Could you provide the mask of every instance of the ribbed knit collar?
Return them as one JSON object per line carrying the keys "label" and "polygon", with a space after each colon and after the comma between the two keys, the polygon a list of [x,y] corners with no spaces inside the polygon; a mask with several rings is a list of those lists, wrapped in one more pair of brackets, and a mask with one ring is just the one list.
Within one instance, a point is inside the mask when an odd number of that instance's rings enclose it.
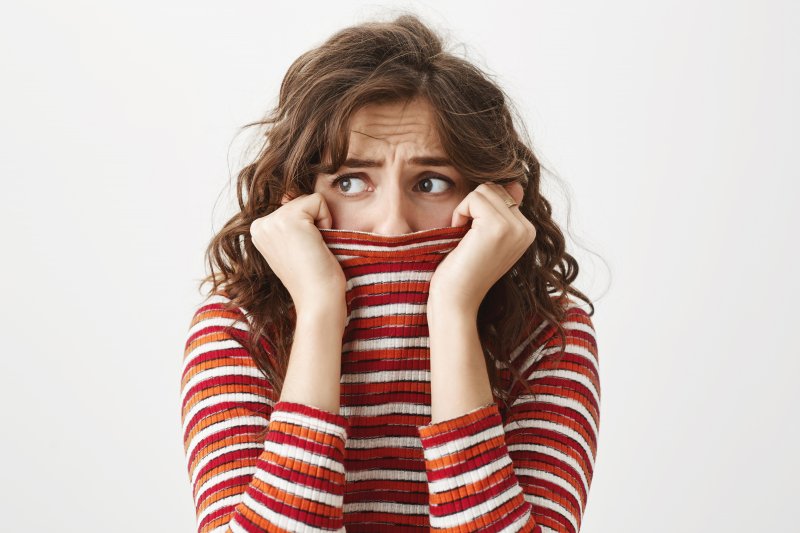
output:
{"label": "ribbed knit collar", "polygon": [[369,263],[376,262],[389,263],[424,262],[431,261],[440,262],[447,253],[456,247],[471,225],[464,226],[436,228],[399,235],[390,236],[366,232],[335,229],[319,229],[326,244],[343,265],[348,267],[356,263]]}
{"label": "ribbed knit collar", "polygon": [[[341,265],[347,281],[346,296],[349,325],[354,317],[362,318],[373,317],[369,327],[381,327],[381,319],[386,323],[396,321],[397,315],[416,315],[418,319],[424,317],[431,278],[438,265],[459,243],[472,225],[468,224],[464,226],[437,228],[399,235],[389,236],[366,232],[332,229],[319,229],[324,241]],[[395,319],[387,319],[393,315]]]}

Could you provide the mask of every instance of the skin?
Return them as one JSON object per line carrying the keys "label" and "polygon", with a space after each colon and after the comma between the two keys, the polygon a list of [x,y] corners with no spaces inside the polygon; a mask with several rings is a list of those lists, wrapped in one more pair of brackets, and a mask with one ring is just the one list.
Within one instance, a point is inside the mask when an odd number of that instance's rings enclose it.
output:
{"label": "skin", "polygon": [[[447,159],[433,124],[432,110],[426,101],[417,99],[407,103],[368,105],[355,112],[352,118],[347,159],[374,160],[381,164],[372,167],[343,165],[335,174],[317,174],[313,190],[324,197],[332,215],[334,228],[371,232],[386,235],[398,235],[422,230],[450,226],[452,213],[473,187],[453,165],[415,165],[411,160],[417,157],[431,157]],[[337,175],[348,174],[350,178],[333,184]]]}
{"label": "skin", "polygon": [[[432,423],[450,419],[494,401],[477,329],[477,309],[490,288],[511,268],[535,239],[536,230],[516,206],[508,208],[506,200],[522,201],[523,187],[517,182],[507,185],[481,184],[473,189],[453,165],[415,165],[410,159],[424,156],[446,159],[433,122],[431,106],[423,99],[408,102],[362,106],[352,117],[348,158],[377,160],[373,166],[342,166],[334,175],[317,174],[313,194],[283,199],[284,206],[265,218],[273,217],[272,224],[261,226],[264,257],[280,265],[290,284],[279,275],[287,286],[302,287],[302,260],[294,260],[284,251],[293,247],[296,241],[287,231],[292,231],[315,249],[315,254],[324,254],[310,226],[371,232],[386,235],[396,235],[441,227],[465,225],[472,218],[472,228],[440,264],[432,276],[427,309],[431,359]],[[325,346],[293,348],[281,399],[306,403],[338,413],[340,372],[336,368],[344,317],[338,312],[334,314],[336,331],[324,330]],[[342,310],[341,278],[328,260],[324,271],[316,272],[321,290],[312,287],[304,291],[303,318],[298,313],[298,327],[316,328],[331,309]],[[270,250],[266,234],[273,235],[282,230],[286,236]],[[319,372],[320,351],[328,359],[327,372]],[[321,305],[318,295],[330,295],[331,301]],[[334,178],[343,174],[353,175],[334,184]],[[337,290],[329,291],[331,278]]]}

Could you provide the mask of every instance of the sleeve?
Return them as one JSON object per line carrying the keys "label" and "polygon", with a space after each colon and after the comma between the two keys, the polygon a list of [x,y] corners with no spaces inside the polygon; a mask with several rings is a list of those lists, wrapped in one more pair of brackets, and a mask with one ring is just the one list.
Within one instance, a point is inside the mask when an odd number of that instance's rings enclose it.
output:
{"label": "sleeve", "polygon": [[[197,310],[192,320],[185,346],[181,388],[183,440],[199,533],[314,531],[343,531],[343,498],[345,481],[344,452],[349,426],[346,417],[303,404],[275,401],[271,386],[238,339],[249,330],[244,314],[225,310],[220,300],[209,300]],[[267,428],[266,437],[260,440],[257,434]],[[225,331],[232,324],[233,330]]]}
{"label": "sleeve", "polygon": [[424,454],[429,487],[430,521],[432,531],[464,532],[471,531],[507,531],[577,533],[580,527],[594,470],[599,427],[600,387],[597,348],[593,326],[589,315],[581,308],[571,307],[562,325],[566,335],[565,353],[560,356],[560,337],[555,326],[533,335],[536,340],[528,343],[515,360],[522,366],[521,373],[533,390],[516,396],[511,403],[503,421],[497,403],[491,403],[455,418],[418,427]]}

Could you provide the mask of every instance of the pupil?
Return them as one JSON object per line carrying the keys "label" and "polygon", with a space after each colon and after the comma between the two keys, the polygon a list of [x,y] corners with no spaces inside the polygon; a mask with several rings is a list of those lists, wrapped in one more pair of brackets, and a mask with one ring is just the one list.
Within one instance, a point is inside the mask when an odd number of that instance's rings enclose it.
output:
{"label": "pupil", "polygon": [[345,182],[349,185],[345,188],[345,192],[349,191],[350,178],[349,178],[346,177],[341,180],[340,181],[340,185]]}
{"label": "pupil", "polygon": [[[422,185],[422,188],[425,192],[429,192],[430,188],[430,186],[428,186]],[[431,184],[431,180],[429,179],[425,179],[421,182],[424,184],[428,184],[429,185]]]}

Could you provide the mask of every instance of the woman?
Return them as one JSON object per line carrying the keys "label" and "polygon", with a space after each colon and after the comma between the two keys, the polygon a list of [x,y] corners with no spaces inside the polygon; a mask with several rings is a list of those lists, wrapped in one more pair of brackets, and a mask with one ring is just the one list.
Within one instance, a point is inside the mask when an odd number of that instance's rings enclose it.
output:
{"label": "woman", "polygon": [[[181,388],[184,441],[200,531],[578,531],[588,497],[598,442],[600,387],[590,301],[571,284],[579,271],[540,191],[539,161],[515,131],[504,93],[476,67],[443,51],[440,39],[413,15],[342,29],[321,46],[298,57],[281,85],[279,105],[263,122],[267,136],[254,162],[238,175],[239,210],[208,246],[213,290],[196,312],[188,335]],[[588,302],[590,314],[570,294]]]}

